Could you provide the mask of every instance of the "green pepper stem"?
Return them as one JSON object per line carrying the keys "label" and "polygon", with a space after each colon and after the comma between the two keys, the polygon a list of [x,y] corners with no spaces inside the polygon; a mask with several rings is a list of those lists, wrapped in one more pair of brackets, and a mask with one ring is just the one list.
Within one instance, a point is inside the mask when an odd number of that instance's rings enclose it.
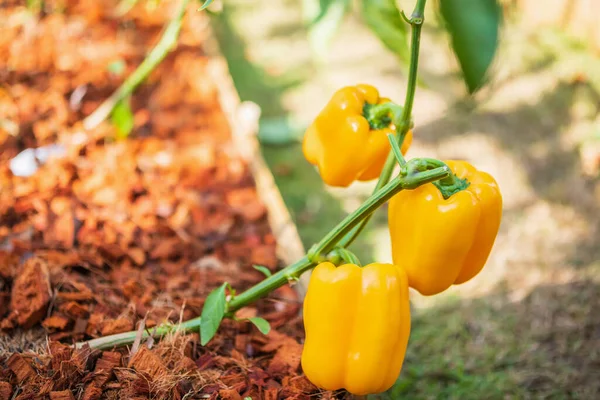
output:
{"label": "green pepper stem", "polygon": [[398,144],[393,134],[388,134],[387,136],[390,144],[392,148],[392,151],[397,161],[401,168],[405,166],[407,163],[402,154],[401,149]]}
{"label": "green pepper stem", "polygon": [[365,107],[363,107],[363,113],[366,119],[370,122],[374,122],[384,117],[392,116],[391,120],[399,119],[403,113],[403,107],[392,102],[385,102],[387,103],[375,104],[365,104]]}
{"label": "green pepper stem", "polygon": [[424,21],[424,11],[426,0],[418,0],[412,13],[410,21],[411,21],[411,57],[410,61],[408,81],[404,106],[404,111],[401,122],[398,127],[400,130],[399,132],[404,134],[408,131],[412,112],[417,81],[418,66],[420,47],[420,42],[422,26]]}
{"label": "green pepper stem", "polygon": [[[411,126],[411,116],[416,88],[420,45],[421,30],[424,19],[424,11],[426,0],[418,0],[413,11],[409,21],[411,25],[411,55],[406,93],[403,111],[398,121],[394,120],[397,131],[397,135],[396,139],[399,147],[401,148],[407,133]],[[376,192],[386,185],[389,181],[396,163],[396,158],[394,154],[390,152],[376,186],[373,192]],[[344,237],[338,244],[341,247],[347,247],[352,244],[365,227],[371,216],[366,218]]]}
{"label": "green pepper stem", "polygon": [[336,258],[339,259],[339,263],[341,264],[342,262],[347,263],[354,264],[360,266],[362,266],[362,264],[356,255],[349,250],[344,248],[339,247],[335,247],[331,254]]}
{"label": "green pepper stem", "polygon": [[[340,239],[375,210],[397,193],[404,189],[412,189],[421,185],[447,177],[450,172],[447,166],[443,165],[434,169],[419,171],[420,159],[414,159],[407,162],[407,169],[417,172],[395,178],[365,201],[359,208],[345,218],[316,245],[311,250],[308,255],[291,265],[266,278],[252,287],[236,296],[228,303],[227,312],[232,313],[264,297],[276,289],[288,283],[296,281],[303,273],[315,267],[316,263],[310,260],[316,259],[321,254],[329,253]],[[86,344],[92,348],[101,349],[108,349],[133,343],[138,335],[137,330],[114,335],[110,335],[85,342],[76,343],[76,347],[79,348]],[[157,327],[152,336],[160,337],[175,331],[190,332],[199,330],[201,318],[197,317],[184,322],[180,325],[164,324]],[[142,339],[151,335],[147,332],[143,332]]]}
{"label": "green pepper stem", "polygon": [[464,190],[470,186],[470,182],[466,179],[460,178],[451,172],[448,177],[432,183],[438,188],[444,199],[448,199],[454,194],[463,190]]}
{"label": "green pepper stem", "polygon": [[392,102],[386,102],[388,103],[376,104],[365,103],[363,107],[363,115],[368,122],[371,130],[377,130],[387,128],[392,124],[395,126],[396,121],[400,120],[403,111],[402,107]]}
{"label": "green pepper stem", "polygon": [[[315,246],[309,252],[308,256],[311,260],[315,256],[328,253],[345,235],[353,229],[355,225],[369,215],[402,189],[411,189],[426,183],[441,179],[447,177],[450,169],[444,165],[439,168],[398,177],[392,180],[382,188],[370,197],[353,212],[350,214],[333,229]],[[414,163],[418,163],[419,159],[409,161],[408,166]]]}
{"label": "green pepper stem", "polygon": [[[315,267],[315,263],[311,262],[308,258],[331,251],[335,246],[346,247],[350,245],[366,225],[373,211],[403,189],[412,189],[426,183],[449,178],[450,169],[440,161],[418,159],[409,161],[406,166],[408,171],[414,171],[404,176],[400,176],[389,182],[396,163],[394,153],[390,152],[373,194],[354,212],[348,216],[316,245],[309,251],[310,255],[268,277],[232,299],[228,304],[227,313],[232,313],[267,295],[277,288],[296,280],[305,272]],[[405,102],[403,108],[392,103],[374,111],[383,115],[392,114],[397,131],[396,141],[400,149],[411,124],[411,116],[415,94],[421,30],[426,0],[418,0],[409,21],[411,25],[411,57]],[[133,343],[139,335],[137,330],[103,337],[75,344],[79,348],[86,344],[95,349],[107,349]],[[164,324],[154,328],[153,335],[159,337],[176,331],[191,332],[200,330],[201,317],[196,317],[178,325]],[[119,99],[132,90],[164,55],[157,56],[158,56],[146,65],[141,65],[139,69],[144,71],[137,75],[135,81],[117,94]],[[105,117],[108,107],[104,108],[101,116],[97,117],[100,113],[96,112],[93,118],[88,118],[88,124],[95,123]],[[169,48],[170,43],[161,41],[157,47],[162,51]],[[172,36],[179,31],[174,23],[172,30],[163,36]],[[151,334],[144,330],[141,338],[147,338]],[[392,110],[391,105],[398,107]],[[189,0],[184,0],[183,5]]]}
{"label": "green pepper stem", "polygon": [[[451,170],[448,176],[433,183],[438,189],[445,199],[449,199],[452,195],[469,187],[470,183],[467,179],[458,178]],[[429,170],[447,165],[440,160],[429,158],[421,158],[414,161],[411,165],[411,170],[405,171],[408,173],[412,173]]]}

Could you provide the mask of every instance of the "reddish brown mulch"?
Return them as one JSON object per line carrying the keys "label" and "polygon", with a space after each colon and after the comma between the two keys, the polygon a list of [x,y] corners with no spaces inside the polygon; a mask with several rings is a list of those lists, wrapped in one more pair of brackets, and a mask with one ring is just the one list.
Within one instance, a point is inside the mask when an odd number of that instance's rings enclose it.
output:
{"label": "reddish brown mulch", "polygon": [[[261,315],[270,321],[274,330],[266,337],[245,322],[227,321],[208,347],[200,347],[197,335],[174,335],[159,343],[148,342],[133,351],[122,349],[103,352],[86,348],[74,350],[69,345],[77,341],[132,330],[145,318],[146,330],[165,321],[175,322],[199,316],[206,294],[225,280],[240,291],[263,279],[251,264],[265,265],[273,271],[280,266],[275,254],[275,239],[267,223],[266,208],[258,197],[248,167],[236,153],[225,118],[218,103],[215,86],[206,75],[207,57],[201,52],[206,21],[191,4],[178,46],[131,99],[136,129],[127,141],[113,141],[114,129],[108,122],[91,132],[93,139],[84,146],[77,144],[82,135],[81,120],[99,105],[141,61],[150,47],[156,42],[168,15],[172,15],[173,2],[162,2],[156,10],[146,8],[143,1],[124,17],[113,16],[117,1],[46,1],[44,12],[35,18],[15,2],[0,7],[3,32],[0,38],[0,222],[0,328],[4,337],[0,350],[0,398],[30,399],[209,398],[237,399],[335,398],[333,393],[321,393],[301,375],[299,361],[303,334],[297,292],[285,286],[254,306],[240,311],[243,316]],[[66,154],[42,164],[34,175],[25,178],[12,175],[9,160],[25,149],[54,143],[65,144]],[[18,350],[26,331],[42,327],[49,337],[46,352],[29,353]],[[106,66],[117,59],[126,62],[125,74],[116,77]]]}

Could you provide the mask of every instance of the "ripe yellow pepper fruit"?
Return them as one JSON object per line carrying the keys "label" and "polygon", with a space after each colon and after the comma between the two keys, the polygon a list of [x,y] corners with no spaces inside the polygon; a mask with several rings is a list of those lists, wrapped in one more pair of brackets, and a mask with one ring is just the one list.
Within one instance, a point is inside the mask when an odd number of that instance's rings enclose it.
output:
{"label": "ripe yellow pepper fruit", "polygon": [[445,199],[436,185],[429,183],[412,190],[403,191],[394,196],[389,202],[388,221],[392,244],[393,263],[406,269],[410,286],[424,295],[435,295],[447,289],[452,285],[464,283],[476,276],[482,269],[490,253],[500,226],[502,211],[502,197],[495,179],[490,175],[476,169],[466,161],[444,161],[457,178],[465,181],[468,186]]}
{"label": "ripe yellow pepper fruit", "polygon": [[[330,186],[347,187],[355,180],[366,181],[376,179],[380,175],[390,150],[387,134],[396,132],[396,128],[389,117],[382,118],[377,124],[370,123],[365,115],[365,111],[371,106],[391,102],[386,98],[380,98],[377,89],[369,85],[360,84],[355,86],[345,87],[337,91],[306,132],[303,141],[303,152],[308,162],[317,166],[324,182]],[[408,130],[401,149],[404,155],[412,142],[412,132]]]}
{"label": "ripe yellow pepper fruit", "polygon": [[327,390],[335,390],[343,388],[356,395],[382,392],[390,388],[398,377],[403,363],[410,331],[410,315],[407,276],[400,267],[389,264],[371,264],[362,268],[350,263],[336,268],[331,262],[322,262],[313,270],[304,302],[304,322],[306,336],[301,361],[304,373],[313,384]]}

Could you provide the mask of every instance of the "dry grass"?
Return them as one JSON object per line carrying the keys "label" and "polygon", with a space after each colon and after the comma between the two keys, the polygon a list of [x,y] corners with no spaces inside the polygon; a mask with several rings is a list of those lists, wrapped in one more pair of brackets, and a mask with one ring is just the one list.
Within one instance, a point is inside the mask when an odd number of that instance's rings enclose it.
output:
{"label": "dry grass", "polygon": [[45,330],[40,328],[23,331],[19,329],[9,334],[4,334],[0,335],[0,358],[6,358],[16,352],[20,353],[27,352],[31,352],[40,355],[46,354],[47,350],[47,336]]}

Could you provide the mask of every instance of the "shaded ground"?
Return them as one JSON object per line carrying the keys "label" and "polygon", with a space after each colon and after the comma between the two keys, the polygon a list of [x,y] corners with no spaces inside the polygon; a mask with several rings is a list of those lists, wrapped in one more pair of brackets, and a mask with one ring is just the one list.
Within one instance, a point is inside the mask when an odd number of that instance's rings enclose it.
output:
{"label": "shaded ground", "polygon": [[[408,155],[466,159],[497,177],[504,196],[504,215],[499,237],[484,272],[475,280],[431,299],[413,293],[414,325],[405,366],[396,387],[385,398],[577,398],[594,399],[600,397],[600,323],[598,313],[600,270],[600,184],[582,161],[582,150],[600,129],[600,61],[584,44],[572,41],[554,30],[534,27],[510,18],[503,32],[503,43],[494,70],[496,79],[473,100],[466,99],[444,36],[428,13],[420,69],[426,86],[418,89],[415,106],[415,141]],[[264,108],[263,130],[264,154],[270,164],[307,249],[369,193],[371,185],[356,185],[345,191],[324,188],[313,168],[303,161],[299,145],[275,146],[266,144],[296,138],[338,86],[360,82],[376,84],[383,94],[401,102],[405,79],[398,63],[362,26],[357,16],[351,16],[341,29],[323,66],[311,64],[299,2],[273,1],[226,1],[224,13],[214,18],[226,55],[242,50],[245,61],[229,56],[232,74],[243,99],[255,101]],[[363,261],[389,261],[390,252],[384,212],[380,212],[354,248]],[[248,83],[245,78],[249,62],[261,78]],[[294,86],[277,85],[293,79]]]}

